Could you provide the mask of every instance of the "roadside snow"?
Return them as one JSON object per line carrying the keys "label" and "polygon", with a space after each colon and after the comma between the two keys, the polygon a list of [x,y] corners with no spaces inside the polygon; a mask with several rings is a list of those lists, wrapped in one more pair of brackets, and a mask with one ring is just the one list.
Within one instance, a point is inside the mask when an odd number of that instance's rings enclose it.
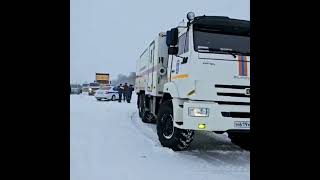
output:
{"label": "roadside snow", "polygon": [[70,162],[71,180],[149,180],[178,179],[211,180],[215,179],[224,180],[246,180],[250,179],[250,152],[242,150],[237,146],[233,145],[225,135],[219,135],[207,132],[196,132],[195,137],[188,151],[179,152],[175,152],[170,149],[162,147],[159,142],[157,137],[155,124],[143,124],[138,116],[136,105],[136,96],[134,95],[131,103],[106,101],[99,102],[93,96],[82,95],[70,95],[70,142]]}

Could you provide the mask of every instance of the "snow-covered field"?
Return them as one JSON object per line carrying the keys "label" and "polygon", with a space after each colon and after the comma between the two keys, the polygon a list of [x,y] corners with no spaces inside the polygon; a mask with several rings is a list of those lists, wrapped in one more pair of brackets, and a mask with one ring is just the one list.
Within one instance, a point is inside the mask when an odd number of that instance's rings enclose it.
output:
{"label": "snow-covered field", "polygon": [[93,96],[81,95],[71,95],[70,98],[70,139],[70,162],[71,180],[181,180],[250,180],[250,152],[242,150],[237,146],[232,144],[226,136],[205,132],[196,132],[195,137],[188,151],[179,152],[175,152],[170,149],[162,147],[159,142],[157,137],[155,125],[142,123],[137,113],[136,102],[136,97],[133,93],[133,99],[131,104],[106,101],[98,102]]}

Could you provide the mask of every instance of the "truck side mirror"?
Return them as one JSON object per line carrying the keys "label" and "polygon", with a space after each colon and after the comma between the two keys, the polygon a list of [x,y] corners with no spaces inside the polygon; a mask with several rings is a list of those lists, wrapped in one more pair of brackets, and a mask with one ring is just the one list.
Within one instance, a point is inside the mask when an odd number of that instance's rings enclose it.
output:
{"label": "truck side mirror", "polygon": [[178,43],[178,28],[173,28],[169,31],[167,31],[166,36],[166,43],[168,47],[172,46],[176,46]]}
{"label": "truck side mirror", "polygon": [[168,47],[168,54],[171,55],[177,55],[178,53],[178,47]]}

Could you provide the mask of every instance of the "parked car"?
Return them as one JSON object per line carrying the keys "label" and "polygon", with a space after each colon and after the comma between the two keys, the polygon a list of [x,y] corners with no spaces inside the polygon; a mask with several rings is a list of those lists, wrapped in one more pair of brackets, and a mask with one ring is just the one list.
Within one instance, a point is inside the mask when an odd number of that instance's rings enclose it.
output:
{"label": "parked car", "polygon": [[98,83],[90,83],[89,86],[88,91],[89,89],[88,93],[89,92],[88,94],[91,96],[93,96],[95,94],[96,90],[98,90],[100,88],[100,84]]}
{"label": "parked car", "polygon": [[82,87],[82,92],[89,92],[89,84],[83,84]]}
{"label": "parked car", "polygon": [[115,100],[119,99],[119,95],[117,89],[117,87],[113,86],[104,86],[106,87],[102,87],[96,91],[95,98],[99,101],[103,99],[115,101]]}
{"label": "parked car", "polygon": [[82,90],[81,85],[77,84],[71,84],[71,94],[81,94],[82,92]]}

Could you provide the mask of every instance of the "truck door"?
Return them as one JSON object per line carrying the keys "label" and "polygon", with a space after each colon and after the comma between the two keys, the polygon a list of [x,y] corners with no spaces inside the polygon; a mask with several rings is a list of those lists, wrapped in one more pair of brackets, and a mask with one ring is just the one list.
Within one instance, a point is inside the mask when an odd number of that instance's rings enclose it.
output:
{"label": "truck door", "polygon": [[148,70],[148,74],[147,89],[150,93],[151,92],[153,88],[153,79],[154,63],[154,55],[155,45],[154,41],[153,41],[150,46],[149,49],[149,57]]}
{"label": "truck door", "polygon": [[172,58],[172,62],[171,73],[171,80],[179,79],[178,78],[182,75],[186,73],[186,69],[184,67],[183,61],[183,57],[187,57],[189,52],[189,39],[188,33],[190,32],[186,32],[179,37],[178,44],[178,48],[179,48],[178,52],[178,56],[172,56],[168,58]]}

